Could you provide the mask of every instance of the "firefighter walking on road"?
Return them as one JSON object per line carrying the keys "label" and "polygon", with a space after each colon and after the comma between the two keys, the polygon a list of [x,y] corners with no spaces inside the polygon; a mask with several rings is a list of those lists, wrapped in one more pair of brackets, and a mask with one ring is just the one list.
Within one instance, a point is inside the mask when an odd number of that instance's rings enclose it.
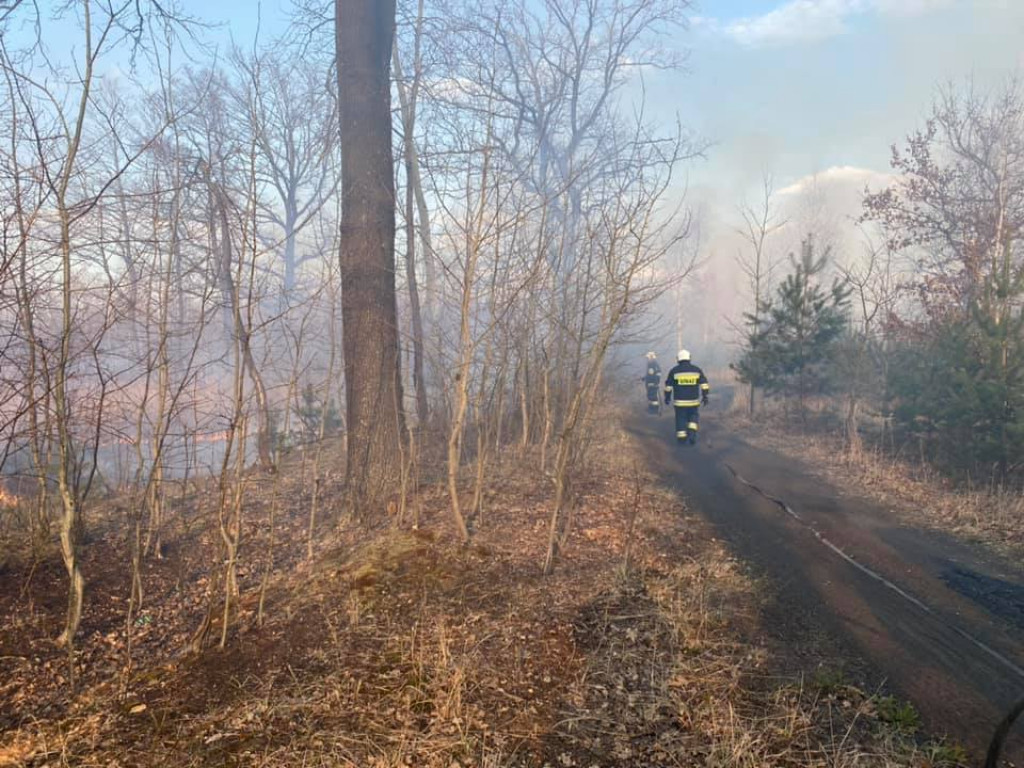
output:
{"label": "firefighter walking on road", "polygon": [[652,351],[647,353],[647,357],[646,372],[643,378],[646,390],[648,405],[648,413],[656,414],[660,414],[660,403],[658,390],[661,383],[661,367],[656,358],[656,354]]}
{"label": "firefighter walking on road", "polygon": [[683,349],[678,352],[676,365],[669,371],[665,383],[665,404],[674,403],[677,443],[696,445],[699,426],[699,409],[701,405],[707,405],[710,387],[704,372],[691,362],[691,356],[688,350]]}

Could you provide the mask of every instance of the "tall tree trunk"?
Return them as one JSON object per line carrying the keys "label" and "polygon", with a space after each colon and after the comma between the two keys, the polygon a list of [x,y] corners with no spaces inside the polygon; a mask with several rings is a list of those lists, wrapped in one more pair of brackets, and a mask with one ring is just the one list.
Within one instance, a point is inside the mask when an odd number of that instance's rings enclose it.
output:
{"label": "tall tree trunk", "polygon": [[411,90],[407,89],[404,83],[400,57],[397,45],[393,46],[393,61],[403,125],[403,143],[406,184],[405,214],[406,222],[406,274],[409,294],[413,336],[413,368],[418,422],[421,429],[425,427],[428,417],[428,403],[424,367],[424,331],[416,267],[416,240],[415,211],[418,203],[421,220],[421,229],[425,229],[423,259],[428,268],[428,275],[432,274],[429,233],[429,224],[418,165],[418,157],[414,135],[420,76],[420,45],[423,15],[423,0],[419,0]]}
{"label": "tall tree trunk", "polygon": [[395,196],[391,139],[392,129],[389,68],[394,35],[395,0],[335,0],[335,22],[342,164],[342,215],[340,244],[343,338],[348,435],[346,478],[350,511],[357,512],[382,497],[398,475],[403,424],[395,281]]}
{"label": "tall tree trunk", "polygon": [[417,418],[421,429],[426,426],[428,418],[428,403],[424,367],[424,336],[415,260],[416,249],[415,244],[416,240],[414,214],[414,197],[412,177],[411,145],[412,119],[407,117],[405,130],[407,135],[405,140],[406,152],[405,162],[407,187],[405,204],[406,226],[406,273],[410,303],[413,338],[413,368],[416,397]]}
{"label": "tall tree trunk", "polygon": [[69,423],[71,410],[67,389],[70,361],[70,339],[73,328],[71,274],[70,215],[65,203],[62,188],[58,203],[62,265],[62,328],[54,398],[59,438],[58,485],[63,511],[60,528],[60,548],[69,579],[67,614],[64,629],[57,642],[68,647],[72,664],[70,673],[73,677],[73,642],[81,619],[84,590],[84,580],[79,561],[78,542],[80,530],[80,503],[74,479],[72,437]]}
{"label": "tall tree trunk", "polygon": [[[428,326],[436,322],[439,298],[437,267],[432,243],[429,212],[423,187],[418,151],[410,128],[405,149],[408,162],[409,178],[419,218],[419,231],[422,248],[422,259],[426,281],[424,307]],[[397,47],[394,51],[394,62],[397,93],[404,120],[407,114],[411,116],[414,126],[422,73],[422,30],[424,18],[424,2],[420,0],[418,4],[410,87],[406,88]]]}
{"label": "tall tree trunk", "polygon": [[73,689],[75,683],[74,642],[82,616],[85,582],[80,563],[78,545],[81,529],[81,502],[73,466],[74,462],[68,384],[70,376],[71,336],[76,323],[72,311],[72,263],[71,224],[72,214],[67,202],[67,195],[75,170],[90,99],[95,55],[92,36],[91,3],[85,2],[83,6],[83,19],[85,34],[85,64],[73,130],[67,134],[67,151],[61,176],[57,180],[55,199],[59,225],[59,250],[61,258],[62,278],[61,286],[62,302],[60,346],[55,378],[54,399],[58,437],[58,488],[63,511],[60,527],[60,549],[69,579],[66,624],[56,643],[67,647],[69,656],[69,679]]}

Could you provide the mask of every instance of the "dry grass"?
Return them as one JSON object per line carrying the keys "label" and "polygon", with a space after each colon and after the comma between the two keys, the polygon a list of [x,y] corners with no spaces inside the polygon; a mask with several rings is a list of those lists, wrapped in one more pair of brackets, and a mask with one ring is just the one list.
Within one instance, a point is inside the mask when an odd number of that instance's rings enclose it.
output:
{"label": "dry grass", "polygon": [[937,742],[921,743],[911,737],[917,724],[887,723],[879,703],[894,702],[890,697],[871,695],[826,666],[798,676],[782,674],[776,651],[760,642],[760,588],[717,545],[707,544],[667,569],[655,567],[637,573],[587,605],[577,625],[577,639],[588,660],[572,705],[556,735],[566,745],[564,765],[693,765],[765,768],[772,766],[954,766],[967,760],[963,750]]}
{"label": "dry grass", "polygon": [[[940,766],[954,751],[923,747],[880,715],[879,699],[835,675],[808,669],[806,678],[782,673],[793,663],[762,640],[760,588],[669,492],[658,489],[629,462],[634,452],[625,435],[614,429],[601,436],[602,453],[589,472],[571,543],[555,575],[540,575],[551,492],[538,484],[534,457],[505,460],[492,476],[493,501],[471,547],[457,544],[440,490],[423,488],[421,530],[326,534],[317,561],[310,566],[288,556],[291,546],[301,552],[305,541],[282,541],[281,567],[270,588],[267,623],[235,633],[230,647],[195,658],[177,655],[175,646],[145,657],[123,698],[97,673],[91,686],[57,708],[35,707],[0,739],[0,764],[32,766],[338,766],[471,768],[633,766]],[[195,621],[182,600],[182,624]],[[243,615],[251,608],[251,595],[243,595]]]}

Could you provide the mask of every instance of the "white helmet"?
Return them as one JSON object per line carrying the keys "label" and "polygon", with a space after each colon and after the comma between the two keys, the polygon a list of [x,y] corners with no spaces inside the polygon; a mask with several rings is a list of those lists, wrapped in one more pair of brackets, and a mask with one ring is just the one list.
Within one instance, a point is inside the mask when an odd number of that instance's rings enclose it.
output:
{"label": "white helmet", "polygon": [[685,349],[680,349],[677,354],[677,361],[679,362],[690,361],[691,357],[690,351]]}
{"label": "white helmet", "polygon": [[652,351],[651,351],[647,353],[646,357],[649,359],[655,359],[656,357],[656,353]]}

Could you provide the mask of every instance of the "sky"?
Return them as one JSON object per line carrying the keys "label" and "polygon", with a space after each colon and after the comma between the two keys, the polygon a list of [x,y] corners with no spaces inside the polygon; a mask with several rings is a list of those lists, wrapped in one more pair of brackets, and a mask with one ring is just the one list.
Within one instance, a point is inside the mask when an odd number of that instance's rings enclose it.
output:
{"label": "sky", "polygon": [[[668,44],[689,54],[686,71],[645,70],[646,113],[669,127],[678,121],[711,143],[705,159],[692,162],[677,192],[699,213],[702,251],[711,271],[718,273],[709,289],[718,296],[723,328],[739,315],[742,291],[731,263],[740,245],[733,229],[739,222],[738,205],[756,202],[764,172],[771,174],[788,218],[813,185],[846,236],[840,237],[838,258],[849,259],[858,246],[849,220],[859,212],[862,189],[888,184],[890,148],[923,124],[939,85],[969,79],[987,88],[1024,69],[1024,0],[695,0],[688,30],[676,34]],[[285,28],[291,0],[180,0],[185,11],[214,25],[205,34],[225,53],[232,43],[250,47],[259,24],[261,41],[268,41]],[[804,223],[795,223],[772,247],[784,254],[797,245]],[[623,98],[636,98],[640,91],[635,85]]]}
{"label": "sky", "polygon": [[714,144],[706,162],[693,167],[691,182],[725,198],[741,198],[757,187],[763,169],[771,171],[782,188],[809,175],[842,168],[850,181],[858,168],[867,174],[887,172],[891,145],[922,124],[939,84],[972,77],[981,85],[993,84],[1024,65],[1024,2],[1017,0],[701,0],[681,42],[690,50],[689,73],[655,73],[648,81],[649,99],[670,117],[673,112]]}
{"label": "sky", "polygon": [[835,248],[832,261],[852,263],[863,255],[863,235],[853,225],[865,186],[877,189],[889,185],[891,148],[924,123],[937,90],[943,83],[965,83],[969,77],[982,88],[994,87],[1015,73],[1024,74],[1024,0],[699,0],[688,30],[677,43],[689,51],[689,71],[645,73],[647,104],[663,121],[678,119],[712,143],[704,160],[693,163],[687,175],[687,200],[700,213],[701,249],[706,262],[701,290],[714,309],[715,345],[732,343],[736,321],[748,307],[747,287],[734,266],[741,243],[734,229],[740,222],[738,205],[758,202],[764,172],[772,174],[780,215],[791,222],[768,244],[774,258],[783,262],[809,228],[807,209],[814,194],[827,210]]}
{"label": "sky", "polygon": [[[700,200],[727,207],[755,194],[763,171],[770,171],[781,189],[812,175],[833,173],[849,183],[856,183],[858,169],[870,179],[888,170],[889,147],[922,123],[937,85],[970,77],[986,85],[1024,68],[1024,0],[693,0],[689,29],[676,35],[668,44],[688,54],[687,71],[646,72],[647,113],[670,126],[679,121],[713,143],[705,161],[694,163],[688,174],[690,188]],[[204,35],[226,53],[232,42],[249,48],[258,30],[264,43],[284,30],[292,0],[178,0],[185,12],[212,24]]]}

